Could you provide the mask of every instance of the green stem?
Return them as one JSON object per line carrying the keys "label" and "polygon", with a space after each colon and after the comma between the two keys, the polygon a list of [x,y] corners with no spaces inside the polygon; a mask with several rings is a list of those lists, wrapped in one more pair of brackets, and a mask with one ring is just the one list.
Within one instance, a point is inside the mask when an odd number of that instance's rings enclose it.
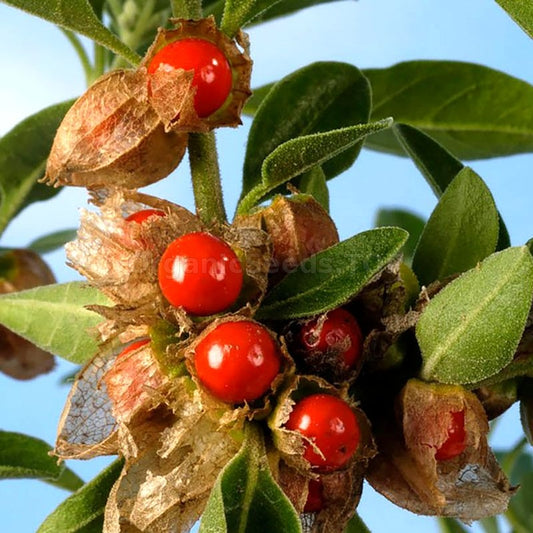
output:
{"label": "green stem", "polygon": [[81,42],[75,33],[60,27],[61,30],[73,47],[77,54],[79,58],[83,68],[85,75],[87,85],[90,85],[94,78],[94,72],[93,67],[85,50]]}
{"label": "green stem", "polygon": [[188,148],[193,188],[197,213],[201,220],[206,224],[210,225],[216,222],[226,222],[226,216],[223,199],[218,162],[215,138],[214,133],[205,134],[191,133],[189,136]]}
{"label": "green stem", "polygon": [[199,19],[203,17],[202,2],[201,0],[171,0],[171,4],[173,16],[177,18],[194,19]]}
{"label": "green stem", "polygon": [[92,83],[96,79],[104,73],[105,69],[105,56],[106,52],[104,47],[96,43],[95,42],[94,47],[95,63],[93,73],[93,79],[89,81]]}

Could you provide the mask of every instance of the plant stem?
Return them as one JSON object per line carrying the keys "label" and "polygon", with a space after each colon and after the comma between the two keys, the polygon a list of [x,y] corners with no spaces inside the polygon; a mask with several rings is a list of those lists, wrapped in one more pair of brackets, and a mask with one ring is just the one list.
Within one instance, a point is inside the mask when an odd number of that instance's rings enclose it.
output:
{"label": "plant stem", "polygon": [[193,188],[197,213],[201,220],[206,224],[210,225],[216,222],[226,222],[226,216],[223,199],[216,147],[216,143],[214,133],[205,134],[191,133],[189,136],[188,148]]}
{"label": "plant stem", "polygon": [[173,16],[177,18],[196,19],[200,19],[203,15],[202,4],[201,0],[171,0],[171,4],[172,8]]}
{"label": "plant stem", "polygon": [[60,29],[72,45],[78,56],[82,65],[85,75],[86,80],[86,84],[89,85],[94,79],[94,72],[93,67],[85,50],[81,42],[75,33],[60,27]]}

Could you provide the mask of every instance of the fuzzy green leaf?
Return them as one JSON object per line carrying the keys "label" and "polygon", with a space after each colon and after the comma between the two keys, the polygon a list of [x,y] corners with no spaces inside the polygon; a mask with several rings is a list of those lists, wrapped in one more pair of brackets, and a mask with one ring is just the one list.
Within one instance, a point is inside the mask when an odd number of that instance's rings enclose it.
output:
{"label": "fuzzy green leaf", "polygon": [[48,198],[56,194],[60,190],[36,182],[44,175],[44,170],[57,128],[73,102],[69,101],[47,108],[27,118],[0,139],[0,234],[15,214],[31,202]]}
{"label": "fuzzy green leaf", "polygon": [[493,198],[488,188],[477,174],[469,168],[463,168],[445,191],[429,219],[420,238],[413,259],[413,269],[421,284],[427,285],[433,281],[443,279],[450,275],[463,272],[472,268],[480,261],[495,251],[499,230],[499,217]]}
{"label": "fuzzy green leaf", "polygon": [[264,161],[261,169],[262,181],[253,188],[240,202],[238,208],[238,213],[243,214],[248,212],[256,205],[279,186],[319,165],[324,168],[331,159],[350,149],[366,136],[388,127],[392,124],[392,120],[386,119],[375,123],[362,124],[341,129],[299,137],[288,141],[277,147]]}
{"label": "fuzzy green leaf", "polygon": [[[523,81],[487,67],[474,64],[449,61],[411,61],[398,64],[386,69],[369,69],[363,71],[370,81],[373,97],[372,121],[391,116],[397,121],[417,127],[431,136],[461,159],[489,158],[533,151],[533,86]],[[391,130],[374,135],[368,139],[365,146],[378,150],[404,155]]]}
{"label": "fuzzy green leaf", "polygon": [[270,533],[278,531],[286,533],[301,533],[301,527],[298,515],[281,489],[273,479],[265,451],[261,430],[250,424],[247,433],[247,437],[240,451],[221,472],[211,493],[200,524],[200,533]]}
{"label": "fuzzy green leaf", "polygon": [[273,5],[282,0],[225,0],[224,6],[224,10],[220,27],[223,32],[232,37],[243,27],[249,22]]}
{"label": "fuzzy green leaf", "polygon": [[417,323],[416,334],[422,353],[423,363],[421,374],[423,379],[446,383],[465,384],[478,382],[496,374],[512,360],[525,326],[533,294],[533,259],[526,246],[507,249],[490,256],[477,266],[450,283],[430,301]]}
{"label": "fuzzy green leaf", "polygon": [[496,0],[498,3],[527,34],[533,39],[533,2],[530,0]]}
{"label": "fuzzy green leaf", "polygon": [[[429,136],[416,128],[405,124],[395,124],[393,128],[395,136],[404,150],[409,155],[428,183],[437,197],[440,198],[448,186],[459,172],[465,167],[461,162],[441,145]],[[499,213],[499,230],[497,250],[502,250],[510,246],[510,240],[508,232],[502,217]]]}
{"label": "fuzzy green leaf", "polygon": [[84,306],[93,304],[110,305],[110,301],[99,291],[82,282],[71,282],[66,284],[49,285],[23,291],[0,295],[0,323],[44,350],[55,354],[77,364],[86,363],[96,352],[98,347],[95,336],[88,331],[97,326],[103,319],[92,311],[87,310]]}
{"label": "fuzzy green leaf", "polygon": [[[371,100],[370,91],[367,80],[356,67],[345,63],[335,62],[317,62],[294,72],[277,83],[263,100],[250,129],[243,172],[243,197],[261,182],[263,162],[279,146],[298,137],[307,136],[317,133],[341,129],[367,122],[370,111]],[[358,143],[342,154],[328,161],[322,167],[328,179],[332,178],[352,165],[360,150],[362,143]]]}
{"label": "fuzzy green leaf", "polygon": [[407,232],[399,228],[379,228],[361,233],[318,253],[301,263],[297,269],[286,276],[266,297],[257,314],[260,319],[283,320],[315,315],[340,306],[354,296],[397,255],[408,236]]}
{"label": "fuzzy green leaf", "polygon": [[39,439],[22,434],[4,431],[0,431],[0,479],[39,479],[61,488],[72,491],[76,490],[83,485],[83,481],[73,472],[63,464],[58,464],[57,459],[48,454],[53,449],[45,442]]}
{"label": "fuzzy green leaf", "polygon": [[371,533],[366,525],[357,513],[355,513],[348,523],[343,533]]}
{"label": "fuzzy green leaf", "polygon": [[109,31],[100,21],[88,0],[70,0],[66,2],[62,0],[1,0],[5,3],[51,22],[57,25],[85,36],[121,56],[133,65],[140,63],[141,57],[120,40],[117,36]]}
{"label": "fuzzy green leaf", "polygon": [[96,477],[63,502],[48,516],[38,529],[37,533],[101,533],[102,529],[104,511],[110,490],[122,471],[123,460],[116,460]]}
{"label": "fuzzy green leaf", "polygon": [[424,228],[425,222],[420,216],[402,209],[388,209],[382,208],[377,212],[374,227],[392,226],[399,227],[405,230],[409,233],[409,237],[403,248],[404,260],[410,264],[418,241]]}
{"label": "fuzzy green leaf", "polygon": [[329,213],[329,190],[327,184],[326,177],[321,167],[322,166],[316,166],[302,176],[299,182],[299,192],[310,195]]}
{"label": "fuzzy green leaf", "polygon": [[466,529],[462,526],[460,522],[456,519],[448,517],[439,517],[438,521],[441,527],[442,533],[468,533]]}
{"label": "fuzzy green leaf", "polygon": [[27,246],[33,251],[40,254],[48,253],[56,250],[64,246],[68,242],[76,238],[77,229],[67,229],[54,232],[36,239]]}

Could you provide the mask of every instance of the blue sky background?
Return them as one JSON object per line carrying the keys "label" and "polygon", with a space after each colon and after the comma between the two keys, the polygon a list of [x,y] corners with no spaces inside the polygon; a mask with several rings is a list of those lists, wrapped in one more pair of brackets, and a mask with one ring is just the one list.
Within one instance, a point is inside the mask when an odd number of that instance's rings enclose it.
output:
{"label": "blue sky background", "polygon": [[[422,0],[361,0],[339,2],[313,8],[282,20],[265,24],[250,31],[254,64],[253,83],[257,86],[277,79],[313,61],[322,60],[347,61],[361,68],[389,66],[397,62],[413,59],[449,59],[476,62],[498,69],[533,83],[533,42],[516,26],[493,0],[449,0],[444,3]],[[0,136],[5,133],[26,116],[54,103],[79,95],[85,89],[83,72],[65,38],[54,26],[0,3]],[[364,150],[354,167],[331,183],[331,211],[343,239],[371,227],[377,207],[401,206],[427,217],[437,201],[421,176],[409,160]],[[60,379],[74,368],[68,363],[60,361],[52,373],[29,382],[17,382],[0,374],[0,428],[29,434],[53,443],[57,422],[69,388],[59,385]],[[533,155],[523,155],[472,163],[473,168],[485,179],[508,226],[513,244],[522,244],[533,235],[531,211]],[[1,481],[0,486],[0,532],[31,533],[68,493],[37,481]],[[78,227],[78,208],[86,204],[86,192],[80,189],[63,190],[56,198],[28,208],[14,220],[0,240],[2,246],[24,246],[36,237],[60,229]],[[435,521],[400,510],[366,487],[359,511],[373,533],[385,533],[391,530],[430,533],[439,531]],[[249,119],[238,130],[226,129],[217,134],[228,212],[233,212],[238,197]],[[192,209],[192,196],[187,166],[183,164],[171,177],[146,190]],[[518,412],[513,408],[505,415],[495,431],[494,443],[498,446],[509,446],[519,438]],[[46,256],[60,282],[78,279],[77,274],[66,266],[63,252],[54,252]],[[108,462],[104,459],[73,462],[69,465],[86,480],[90,479]]]}

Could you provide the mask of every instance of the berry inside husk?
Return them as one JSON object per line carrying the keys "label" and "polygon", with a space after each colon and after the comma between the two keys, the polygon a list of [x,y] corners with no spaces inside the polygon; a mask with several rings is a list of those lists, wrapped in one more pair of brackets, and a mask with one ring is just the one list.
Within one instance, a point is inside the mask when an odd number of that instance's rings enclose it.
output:
{"label": "berry inside husk", "polygon": [[198,378],[203,385],[217,398],[227,403],[238,404],[255,400],[261,397],[269,390],[274,379],[279,372],[281,364],[279,349],[275,341],[267,330],[261,325],[251,321],[223,322],[210,332],[197,344],[194,354],[194,364]]}
{"label": "berry inside husk", "polygon": [[187,312],[193,315],[204,316],[224,311],[234,304],[238,297],[243,283],[243,271],[240,263],[235,253],[227,243],[217,237],[205,232],[194,232],[180,237],[173,241],[164,252],[159,263],[158,274],[158,279],[161,290],[166,299],[175,307],[181,307]]}
{"label": "berry inside husk", "polygon": [[141,224],[147,220],[152,217],[162,217],[166,216],[165,212],[157,209],[144,209],[131,214],[125,220],[128,222],[133,222]]}
{"label": "berry inside husk", "polygon": [[335,353],[344,363],[347,367],[351,367],[355,365],[361,354],[363,337],[359,326],[354,316],[344,309],[340,308],[328,312],[326,317],[322,320],[316,319],[304,324],[301,329],[299,335],[299,339],[305,358],[305,353],[309,354],[318,353]]}
{"label": "berry inside husk", "polygon": [[194,107],[199,117],[203,118],[209,116],[222,106],[230,93],[232,88],[232,72],[230,64],[220,49],[214,44],[204,39],[192,38],[188,38],[175,41],[165,46],[154,55],[148,66],[148,73],[152,74],[160,68],[169,69],[181,69],[194,72],[192,84],[196,89],[194,100]]}
{"label": "berry inside husk", "polygon": [[321,453],[317,452],[310,442],[305,442],[305,450],[303,456],[312,466],[322,471],[332,471],[343,467],[351,458],[358,447],[360,439],[360,432],[358,422],[355,414],[351,408],[343,399],[327,394],[319,393],[304,398],[295,405],[285,426],[288,430],[296,431],[309,439]]}
{"label": "berry inside husk", "polygon": [[303,511],[310,513],[315,513],[321,511],[324,506],[323,487],[323,482],[319,479],[310,479],[308,486],[308,494],[306,502]]}
{"label": "berry inside husk", "polygon": [[149,343],[151,339],[145,338],[147,339],[142,339],[135,341],[121,351],[117,357],[117,359],[119,358],[123,358],[128,354],[136,350]]}
{"label": "berry inside husk", "polygon": [[465,417],[464,411],[451,412],[451,422],[448,428],[448,437],[440,447],[435,451],[435,459],[438,461],[445,461],[458,456],[465,450],[466,446]]}

